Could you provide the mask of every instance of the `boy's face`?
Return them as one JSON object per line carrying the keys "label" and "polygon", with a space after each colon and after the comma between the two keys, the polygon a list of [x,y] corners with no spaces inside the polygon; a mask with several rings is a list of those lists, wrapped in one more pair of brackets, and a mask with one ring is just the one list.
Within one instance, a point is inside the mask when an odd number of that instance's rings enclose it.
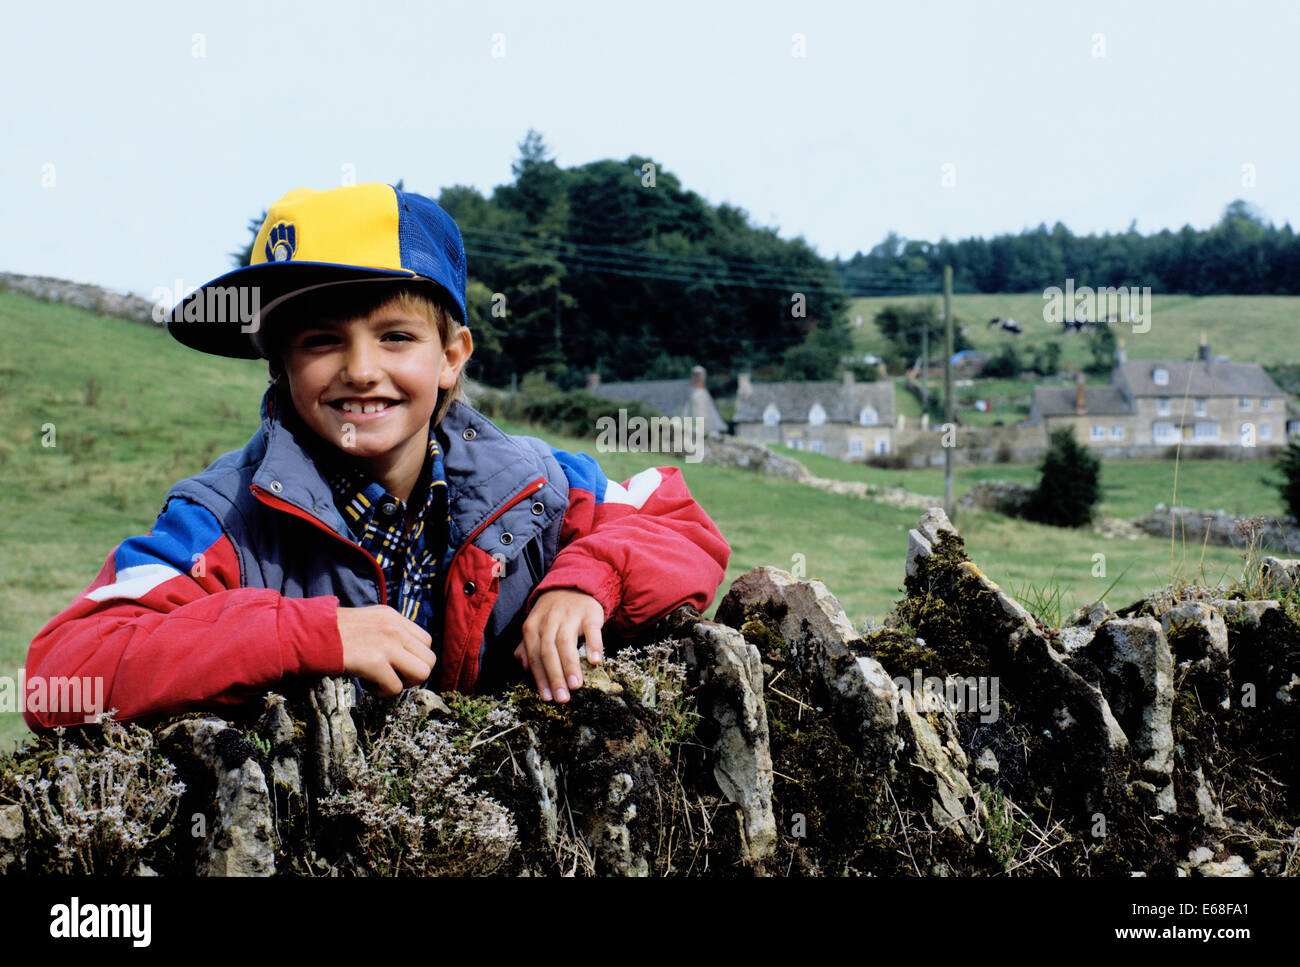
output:
{"label": "boy's face", "polygon": [[364,316],[342,321],[309,322],[289,338],[283,353],[283,364],[293,402],[300,417],[319,437],[384,475],[398,467],[422,467],[426,453],[430,422],[437,405],[439,389],[451,390],[471,350],[468,331],[462,328],[443,348],[436,325],[417,310],[392,302]]}

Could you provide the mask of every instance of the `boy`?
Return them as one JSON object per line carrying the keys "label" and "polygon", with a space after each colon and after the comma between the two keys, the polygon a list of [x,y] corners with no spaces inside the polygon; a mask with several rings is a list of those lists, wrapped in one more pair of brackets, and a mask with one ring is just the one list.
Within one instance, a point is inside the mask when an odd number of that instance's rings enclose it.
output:
{"label": "boy", "polygon": [[[253,264],[220,277],[181,301],[168,324],[172,336],[195,349],[227,356],[268,359],[272,380],[262,402],[263,425],[246,446],[172,487],[151,533],[119,544],[91,586],[36,636],[29,651],[26,676],[103,676],[106,707],[124,720],[246,700],[289,676],[353,674],[384,696],[425,682],[436,688],[480,692],[530,674],[544,700],[565,702],[581,683],[578,637],[593,664],[601,659],[603,624],[624,631],[649,624],[685,602],[706,609],[723,578],[731,550],[673,468],[649,469],[618,486],[588,456],[555,450],[536,438],[507,436],[463,400],[463,372],[473,348],[465,310],[465,256],[458,226],[435,202],[380,183],[317,192],[299,188],[273,204],[254,243]],[[27,709],[25,719],[33,729],[86,721],[80,709]],[[250,292],[255,312],[211,315],[213,305],[247,306]]]}

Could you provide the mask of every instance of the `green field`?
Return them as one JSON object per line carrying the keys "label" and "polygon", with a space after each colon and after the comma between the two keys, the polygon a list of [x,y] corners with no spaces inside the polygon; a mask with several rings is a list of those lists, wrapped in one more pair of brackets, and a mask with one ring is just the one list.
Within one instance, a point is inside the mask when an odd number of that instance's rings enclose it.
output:
{"label": "green field", "polygon": [[[1124,338],[1130,359],[1186,359],[1194,356],[1202,331],[1206,332],[1213,351],[1236,360],[1266,363],[1300,363],[1300,341],[1290,338],[1300,326],[1300,296],[1221,296],[1201,297],[1153,293],[1149,331],[1142,333],[1125,332],[1128,327],[1118,324],[1114,331]],[[1025,351],[1058,337],[1062,345],[1061,367],[1075,370],[1090,359],[1085,338],[1078,334],[1062,335],[1060,324],[1044,322],[1042,293],[954,295],[953,300],[954,317],[967,325],[967,336],[977,350],[992,352],[1008,341]],[[917,297],[862,297],[851,302],[849,313],[851,323],[861,314],[862,326],[853,328],[856,350],[881,355],[887,345],[874,324],[875,315],[888,303],[908,304],[942,300],[938,296]],[[1025,331],[1019,336],[986,327],[992,317],[1014,317]]]}
{"label": "green field", "polygon": [[[0,292],[0,385],[9,404],[0,417],[0,520],[4,520],[0,571],[0,675],[15,674],[38,630],[90,583],[117,542],[150,529],[169,484],[200,469],[222,452],[242,446],[255,428],[266,377],[264,363],[207,357],[175,343],[161,330]],[[730,468],[683,463],[687,483],[734,547],[727,583],[758,564],[797,569],[828,583],[855,623],[887,614],[901,589],[907,530],[919,514]],[[1179,549],[1172,571],[1168,541],[1106,539],[1087,532],[1064,531],[981,514],[958,519],[973,556],[993,579],[1010,588],[1055,582],[1071,605],[1089,602],[1127,569],[1111,596],[1113,602],[1129,601],[1173,577],[1217,581],[1240,573],[1240,555],[1227,549],[1209,548],[1201,564],[1199,548]],[[1162,465],[1106,467],[1108,507],[1144,509],[1167,496]],[[1210,499],[1209,493],[1248,494],[1246,477],[1258,464],[1206,465],[1189,463],[1184,466],[1190,503],[1220,506],[1226,498]],[[847,474],[930,493],[943,492],[939,471],[899,472],[852,466],[806,453],[798,455],[821,475]],[[619,480],[667,459],[657,454],[596,453],[592,444],[539,433],[560,448],[588,450]],[[0,714],[0,743],[26,734],[19,715]],[[968,468],[971,475],[1010,476],[1012,467]],[[1093,577],[1096,553],[1105,555],[1106,577]],[[55,446],[42,446],[53,423]]]}

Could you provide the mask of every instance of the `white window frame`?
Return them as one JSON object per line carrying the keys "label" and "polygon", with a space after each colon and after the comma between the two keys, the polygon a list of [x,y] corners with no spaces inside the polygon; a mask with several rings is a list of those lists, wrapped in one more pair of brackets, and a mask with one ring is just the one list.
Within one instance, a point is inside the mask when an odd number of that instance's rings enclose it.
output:
{"label": "white window frame", "polygon": [[802,438],[789,438],[786,442],[787,447],[798,450],[803,450],[803,442]]}
{"label": "white window frame", "polygon": [[1243,396],[1239,398],[1239,408],[1244,411],[1249,411],[1252,407],[1252,402],[1251,397]]}
{"label": "white window frame", "polygon": [[864,446],[864,441],[860,438],[854,437],[849,439],[848,444],[848,452],[850,456],[861,456],[865,453]]}
{"label": "white window frame", "polygon": [[820,439],[809,440],[809,451],[820,454],[825,454],[826,450],[825,445],[825,441]]}
{"label": "white window frame", "polygon": [[1153,371],[1152,377],[1154,385],[1163,386],[1168,385],[1169,371],[1162,367],[1156,367]]}
{"label": "white window frame", "polygon": [[865,406],[860,410],[859,417],[859,424],[865,426],[874,426],[879,424],[879,412],[873,407],[869,406]]}
{"label": "white window frame", "polygon": [[1158,415],[1170,415],[1171,409],[1171,398],[1167,397],[1159,397],[1157,401],[1157,407]]}
{"label": "white window frame", "polygon": [[1193,427],[1193,440],[1219,440],[1219,425],[1217,421],[1196,421]]}
{"label": "white window frame", "polygon": [[1271,398],[1265,397],[1260,398],[1260,409],[1263,411],[1271,410],[1271,406],[1272,402]]}
{"label": "white window frame", "polygon": [[819,402],[815,402],[810,408],[808,414],[808,421],[811,426],[821,426],[825,424],[827,419],[827,415],[825,410]]}
{"label": "white window frame", "polygon": [[1258,424],[1258,438],[1262,440],[1268,440],[1272,438],[1272,423],[1266,421]]}
{"label": "white window frame", "polygon": [[770,403],[765,409],[763,415],[763,421],[765,426],[778,426],[781,421],[781,417],[779,409],[774,404]]}
{"label": "white window frame", "polygon": [[1208,398],[1194,398],[1194,416],[1208,416]]}
{"label": "white window frame", "polygon": [[1091,424],[1090,429],[1090,439],[1093,441],[1105,441],[1106,437],[1106,427],[1102,424]]}
{"label": "white window frame", "polygon": [[888,437],[879,437],[874,442],[874,451],[876,455],[886,455],[890,453],[890,442]]}
{"label": "white window frame", "polygon": [[1124,440],[1124,429],[1122,425],[1116,424],[1112,424],[1110,428],[1110,440]]}
{"label": "white window frame", "polygon": [[1155,421],[1152,425],[1152,439],[1154,443],[1176,443],[1179,439],[1179,434],[1177,426],[1171,421]]}

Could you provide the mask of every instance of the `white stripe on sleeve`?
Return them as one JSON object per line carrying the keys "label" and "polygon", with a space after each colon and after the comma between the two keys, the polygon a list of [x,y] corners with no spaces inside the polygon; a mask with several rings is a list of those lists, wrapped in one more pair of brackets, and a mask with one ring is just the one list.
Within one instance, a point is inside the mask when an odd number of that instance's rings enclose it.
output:
{"label": "white stripe on sleeve", "polygon": [[165,564],[145,564],[127,568],[117,573],[115,582],[96,589],[86,595],[92,600],[99,601],[120,598],[133,599],[137,600],[164,582],[182,573],[178,570]]}
{"label": "white stripe on sleeve", "polygon": [[604,502],[624,504],[640,509],[662,481],[662,476],[656,468],[650,468],[637,474],[629,480],[627,489],[612,480],[608,481],[604,498]]}

